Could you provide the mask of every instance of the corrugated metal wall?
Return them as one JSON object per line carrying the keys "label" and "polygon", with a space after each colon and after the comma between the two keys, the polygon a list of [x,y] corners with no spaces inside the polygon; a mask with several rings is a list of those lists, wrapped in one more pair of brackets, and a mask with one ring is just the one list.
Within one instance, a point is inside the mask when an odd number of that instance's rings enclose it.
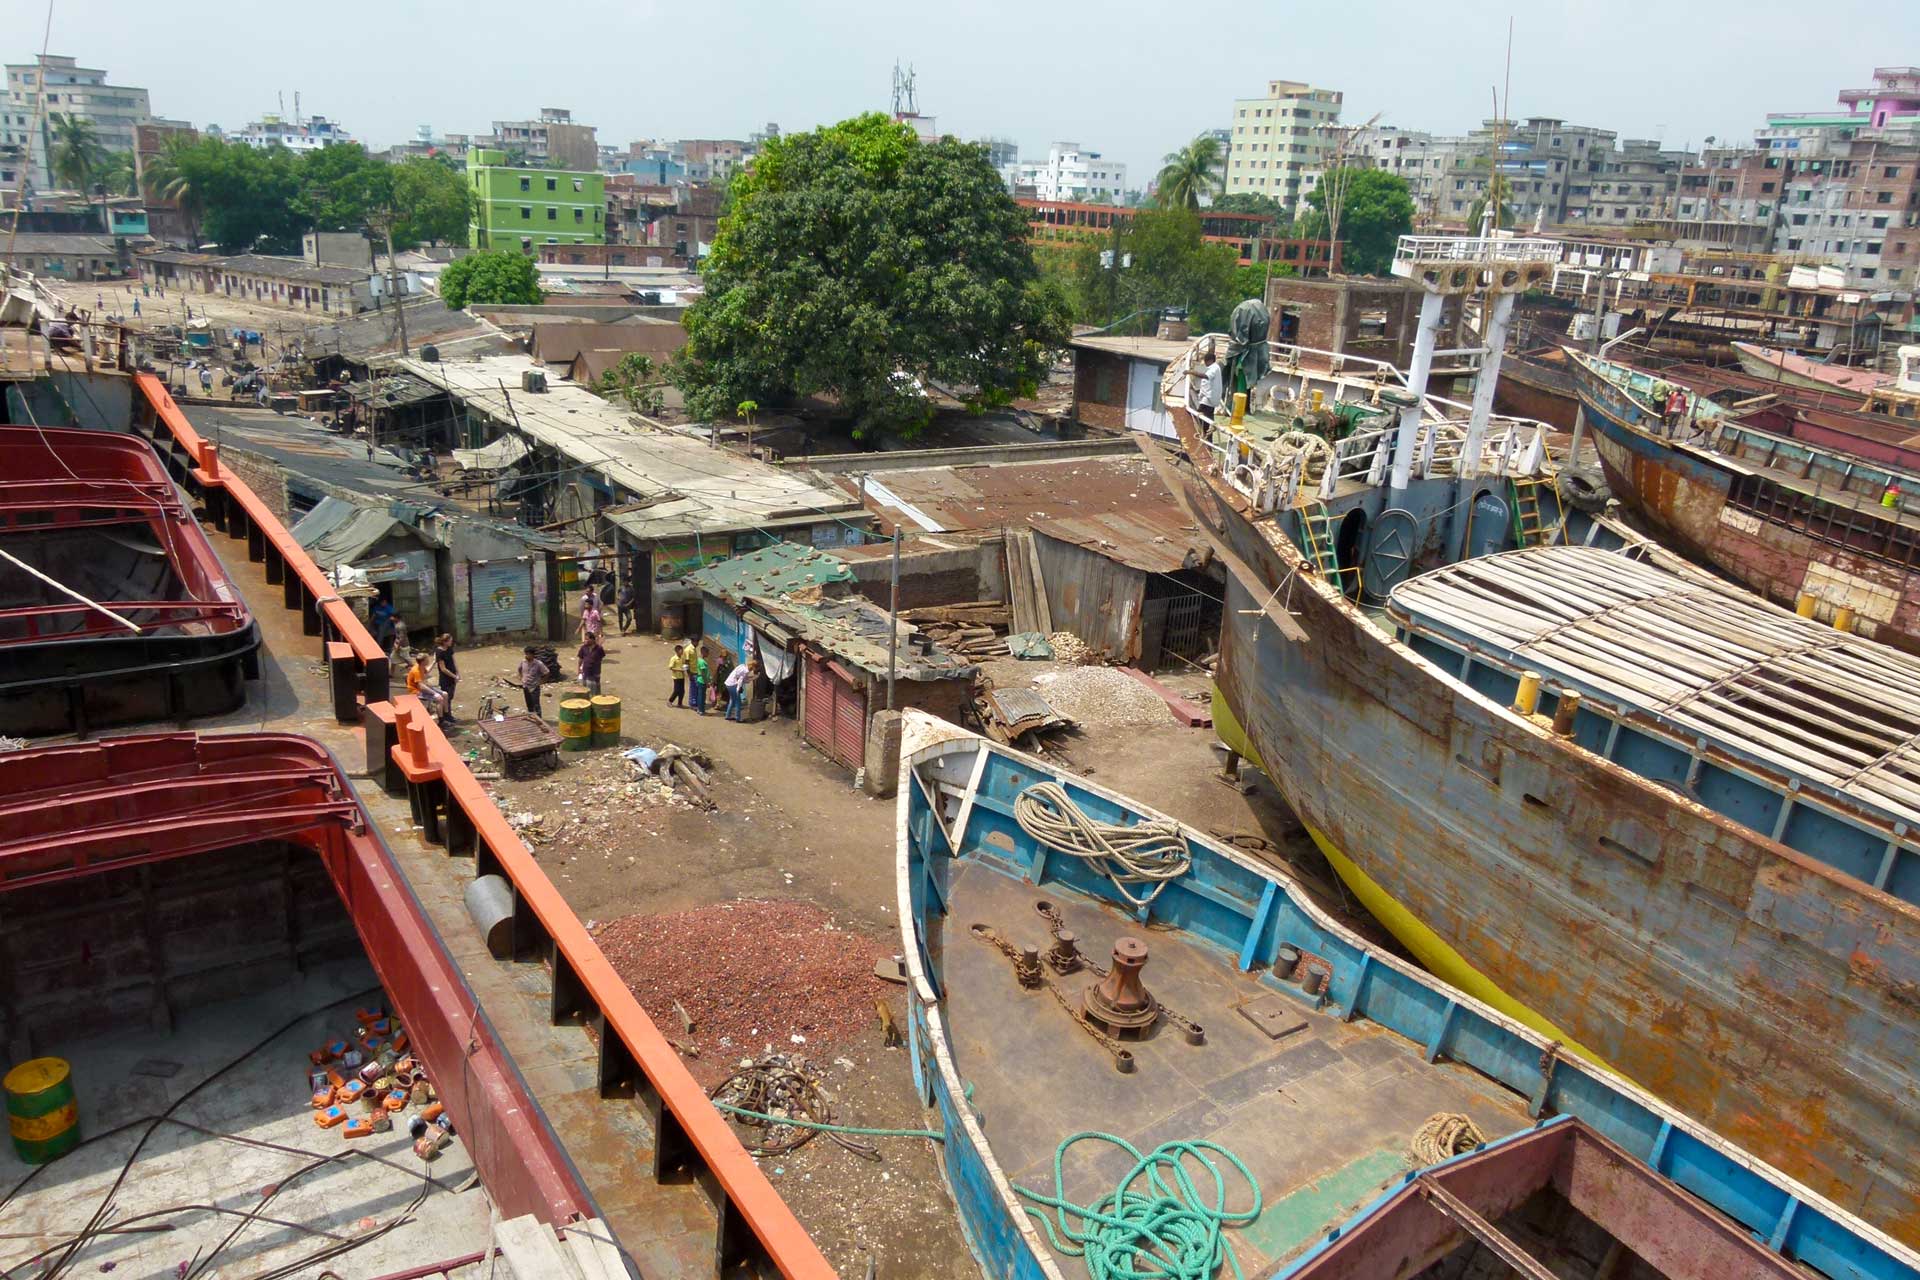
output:
{"label": "corrugated metal wall", "polygon": [[1139,629],[1147,574],[1035,530],[1034,537],[1054,629],[1072,632],[1090,646],[1118,660],[1131,661],[1140,657]]}

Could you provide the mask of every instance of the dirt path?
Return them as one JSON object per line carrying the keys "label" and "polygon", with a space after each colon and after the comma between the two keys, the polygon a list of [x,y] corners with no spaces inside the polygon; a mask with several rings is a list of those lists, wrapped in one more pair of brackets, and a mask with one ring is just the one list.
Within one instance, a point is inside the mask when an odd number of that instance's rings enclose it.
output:
{"label": "dirt path", "polygon": [[[655,637],[610,635],[602,691],[621,697],[625,744],[678,745],[704,752],[713,760],[715,811],[704,811],[632,782],[616,750],[563,754],[560,767],[543,777],[486,782],[508,812],[533,815],[546,839],[532,848],[577,913],[591,925],[627,916],[671,914],[739,899],[793,900],[815,905],[889,955],[902,950],[894,908],[894,802],[871,800],[853,787],[851,774],[805,744],[792,720],[742,725],[666,705],[668,646]],[[773,1181],[843,1275],[862,1277],[871,1258],[877,1276],[970,1280],[978,1275],[941,1179],[933,1145],[923,1140],[882,1140],[879,1162],[867,1162],[823,1139],[764,1164]],[[1269,789],[1244,796],[1216,781],[1211,732],[1182,727],[1169,716],[1163,724],[1087,727],[1048,755],[1054,761],[1203,829],[1282,837],[1292,823]],[[926,1128],[930,1117],[914,1095],[905,1051],[884,1046],[877,1015],[850,1037],[804,1046],[844,1119],[857,1125]],[[456,744],[479,746],[470,724],[480,694],[521,660],[517,645],[463,650]],[[1058,663],[995,663],[990,673],[1002,687],[1073,669]],[[871,979],[872,992],[904,1026],[904,990]],[[1168,683],[1205,702],[1205,678],[1173,678]],[[675,1011],[653,1009],[662,1026],[678,1030]],[[767,963],[778,963],[782,940],[769,937]],[[570,671],[577,640],[559,646]],[[715,1063],[701,1060],[695,1074],[714,1078]],[[553,720],[557,702],[550,689],[544,710]],[[710,965],[714,957],[694,954],[687,965]],[[518,706],[518,693],[503,689],[505,705]]]}

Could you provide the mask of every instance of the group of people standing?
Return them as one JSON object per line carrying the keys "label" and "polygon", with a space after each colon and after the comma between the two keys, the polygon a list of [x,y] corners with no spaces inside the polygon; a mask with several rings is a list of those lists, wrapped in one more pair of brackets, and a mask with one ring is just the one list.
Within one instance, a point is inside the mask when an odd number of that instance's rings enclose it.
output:
{"label": "group of people standing", "polygon": [[[673,683],[667,704],[693,708],[697,714],[705,715],[714,672],[712,665],[690,639],[675,647],[669,657],[668,669]],[[757,660],[741,660],[726,675],[722,687],[725,692],[725,719],[743,722],[745,697],[760,674]]]}

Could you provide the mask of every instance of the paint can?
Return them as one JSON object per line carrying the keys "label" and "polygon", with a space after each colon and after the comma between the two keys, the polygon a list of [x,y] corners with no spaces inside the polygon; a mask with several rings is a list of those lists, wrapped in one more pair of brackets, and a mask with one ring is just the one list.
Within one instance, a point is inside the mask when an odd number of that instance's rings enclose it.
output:
{"label": "paint can", "polygon": [[75,1148],[81,1139],[69,1062],[55,1057],[29,1059],[13,1068],[4,1077],[10,1128],[16,1152],[29,1165],[42,1165]]}

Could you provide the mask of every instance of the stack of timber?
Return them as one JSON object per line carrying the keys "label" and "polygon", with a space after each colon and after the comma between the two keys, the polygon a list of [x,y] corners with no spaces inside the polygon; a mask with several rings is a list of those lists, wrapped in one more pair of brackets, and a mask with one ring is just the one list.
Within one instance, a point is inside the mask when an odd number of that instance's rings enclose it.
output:
{"label": "stack of timber", "polygon": [[497,1228],[498,1256],[489,1268],[494,1275],[521,1280],[625,1280],[627,1269],[609,1231],[600,1219],[590,1219],[566,1225],[563,1234],[529,1216],[502,1221]]}
{"label": "stack of timber", "polygon": [[966,659],[975,660],[1009,655],[1005,634],[1010,622],[1010,606],[1004,602],[978,601],[951,605],[922,607],[900,611],[902,620],[913,624],[918,631],[949,652]]}
{"label": "stack of timber", "polygon": [[1037,632],[1045,636],[1054,632],[1044,579],[1031,529],[1008,531],[1005,541],[1009,605],[1012,630],[1017,633]]}

